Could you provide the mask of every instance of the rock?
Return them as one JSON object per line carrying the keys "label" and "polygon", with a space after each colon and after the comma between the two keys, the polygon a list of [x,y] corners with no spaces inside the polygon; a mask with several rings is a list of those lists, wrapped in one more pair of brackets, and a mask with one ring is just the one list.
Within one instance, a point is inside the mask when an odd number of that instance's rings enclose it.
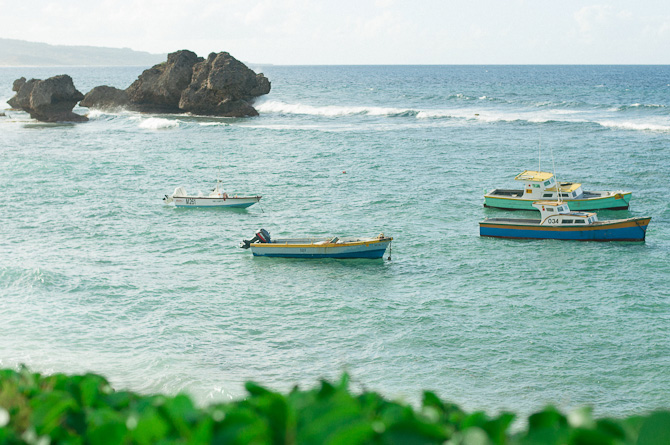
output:
{"label": "rock", "polygon": [[85,96],[75,88],[71,77],[67,75],[58,75],[45,80],[33,79],[26,82],[24,78],[18,79],[14,82],[13,89],[18,88],[17,94],[7,102],[11,107],[22,109],[30,114],[32,118],[46,122],[77,122],[88,121],[87,117],[76,114],[72,112],[73,107]]}
{"label": "rock", "polygon": [[168,55],[167,61],[144,71],[125,91],[105,86],[96,87],[87,94],[81,105],[92,108],[107,109],[122,107],[135,111],[146,112],[176,113],[189,112],[195,114],[233,117],[254,116],[259,115],[250,103],[253,99],[270,91],[270,81],[262,74],[257,74],[226,52],[211,53],[206,60],[187,50],[182,50]]}
{"label": "rock", "polygon": [[249,101],[258,96],[269,93],[270,89],[270,81],[261,74],[257,74],[252,70],[226,52],[210,53],[207,59],[196,64],[193,68],[193,75],[189,86],[183,92],[178,106],[181,110],[197,114],[233,117],[254,116],[258,115],[257,111],[250,105]]}
{"label": "rock", "polygon": [[182,91],[190,84],[194,65],[204,59],[187,50],[182,50],[169,54],[167,62],[162,63],[144,71],[126,90],[131,108],[138,111],[155,112],[166,112],[173,113],[180,112],[179,104]]}
{"label": "rock", "polygon": [[122,90],[114,87],[106,86],[97,86],[87,93],[84,98],[80,103],[81,106],[104,110],[111,110],[113,109],[127,107],[129,103],[128,95],[125,90]]}
{"label": "rock", "polygon": [[22,86],[26,83],[26,79],[25,77],[21,77],[21,78],[15,80],[13,83],[12,91],[17,92],[19,91]]}

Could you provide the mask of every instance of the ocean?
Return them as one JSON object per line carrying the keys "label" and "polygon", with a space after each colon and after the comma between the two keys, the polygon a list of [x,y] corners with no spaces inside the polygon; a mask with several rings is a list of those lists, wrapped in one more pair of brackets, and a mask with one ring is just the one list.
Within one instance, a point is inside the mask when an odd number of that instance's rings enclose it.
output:
{"label": "ocean", "polygon": [[[281,392],[350,373],[354,390],[378,391],[386,397],[416,403],[426,389],[466,409],[527,414],[550,404],[565,410],[592,405],[597,416],[626,416],[668,406],[670,389],[670,66],[249,66],[272,81],[272,92],[256,101],[259,117],[242,119],[73,110],[89,114],[90,122],[79,124],[40,124],[21,111],[4,110],[0,129],[0,368],[16,368],[22,364],[39,373],[100,373],[117,388],[146,393],[188,393],[200,404],[244,397],[244,381],[252,380]],[[482,207],[485,190],[513,187],[515,174],[537,169],[556,172],[559,180],[581,182],[586,190],[628,190],[634,193],[629,211],[599,211],[599,219],[652,216],[645,243],[590,243],[479,238],[478,222],[489,216],[535,217],[532,212],[514,213]],[[276,237],[392,235],[392,259],[356,260],[304,260],[257,258],[237,246],[262,227]],[[0,68],[0,108],[6,108],[14,79],[69,74],[83,94],[100,84],[126,88],[146,67]],[[162,197],[182,185],[188,192],[208,192],[220,177],[228,194],[261,194],[261,202],[245,210],[181,209],[163,204]]]}

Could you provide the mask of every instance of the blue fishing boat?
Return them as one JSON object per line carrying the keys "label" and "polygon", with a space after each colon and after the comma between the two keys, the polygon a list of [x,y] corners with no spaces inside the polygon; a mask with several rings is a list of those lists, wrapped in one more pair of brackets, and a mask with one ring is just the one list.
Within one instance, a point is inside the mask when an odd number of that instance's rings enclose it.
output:
{"label": "blue fishing boat", "polygon": [[506,238],[539,239],[577,240],[584,241],[644,241],[648,225],[652,217],[637,217],[624,219],[599,221],[595,213],[570,211],[568,204],[558,201],[537,201],[532,205],[541,212],[541,219],[488,218],[480,223],[480,236]]}
{"label": "blue fishing boat", "polygon": [[319,238],[298,238],[272,239],[269,233],[264,229],[260,229],[251,240],[244,240],[240,247],[251,250],[254,256],[297,258],[337,258],[341,259],[358,258],[375,259],[382,258],[386,250],[390,245],[393,237],[386,237],[382,234],[376,237],[366,238],[347,238],[341,239],[337,237]]}

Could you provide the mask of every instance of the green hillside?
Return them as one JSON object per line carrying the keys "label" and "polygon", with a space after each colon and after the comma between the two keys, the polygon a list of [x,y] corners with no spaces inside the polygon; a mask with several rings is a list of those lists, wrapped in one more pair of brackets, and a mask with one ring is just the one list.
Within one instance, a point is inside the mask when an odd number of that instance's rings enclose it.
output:
{"label": "green hillside", "polygon": [[0,38],[0,66],[144,66],[149,66],[160,63],[166,59],[166,54],[154,54],[132,50],[128,48],[115,48],[84,46],[67,46]]}

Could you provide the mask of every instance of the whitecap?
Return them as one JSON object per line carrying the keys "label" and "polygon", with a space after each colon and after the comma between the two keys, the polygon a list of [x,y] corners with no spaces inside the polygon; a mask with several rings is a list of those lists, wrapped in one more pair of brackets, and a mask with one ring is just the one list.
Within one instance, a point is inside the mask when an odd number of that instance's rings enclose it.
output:
{"label": "whitecap", "polygon": [[229,126],[230,124],[223,122],[202,122],[198,124],[201,126]]}
{"label": "whitecap", "polygon": [[670,132],[670,126],[650,123],[639,123],[627,121],[626,122],[606,121],[599,121],[598,124],[604,127],[628,130],[644,131],[665,132]]}
{"label": "whitecap", "polygon": [[140,121],[139,128],[153,130],[158,130],[174,128],[179,127],[179,121],[167,119],[159,118],[149,118]]}
{"label": "whitecap", "polygon": [[330,117],[352,115],[395,116],[416,113],[414,110],[397,108],[369,106],[337,106],[333,105],[325,106],[315,106],[304,104],[291,104],[279,101],[270,100],[255,104],[255,108],[260,112],[265,113],[297,114],[308,115],[313,115]]}

